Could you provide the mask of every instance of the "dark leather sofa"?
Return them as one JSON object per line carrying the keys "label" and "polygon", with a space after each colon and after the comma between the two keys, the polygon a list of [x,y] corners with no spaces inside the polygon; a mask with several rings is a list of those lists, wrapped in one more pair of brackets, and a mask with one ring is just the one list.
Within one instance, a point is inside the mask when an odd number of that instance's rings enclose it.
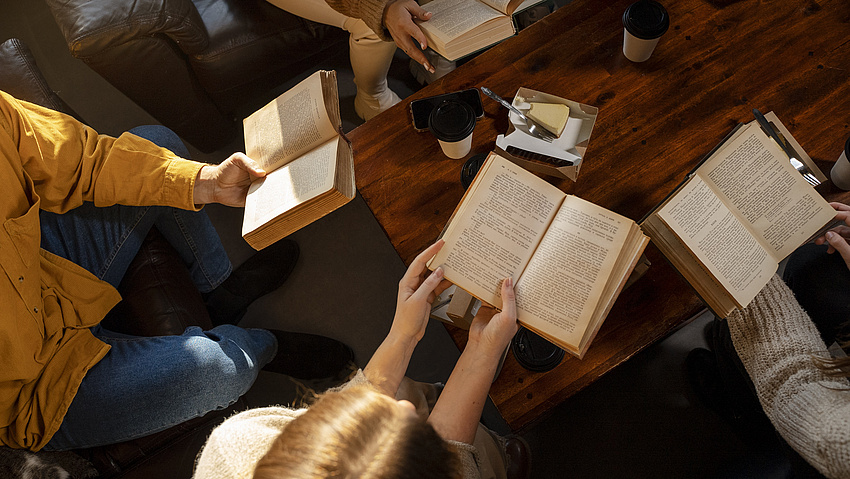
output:
{"label": "dark leather sofa", "polygon": [[339,29],[311,22],[282,11],[262,0],[46,0],[73,56],[83,61],[151,115],[201,151],[212,152],[236,137],[243,117],[274,98],[272,89],[304,71],[321,68],[321,60],[347,46],[347,34]]}
{"label": "dark leather sofa", "polygon": [[[213,327],[201,297],[191,280],[188,271],[175,250],[154,227],[148,235],[119,288],[123,301],[104,319],[104,325],[116,331],[143,336],[180,334],[189,326],[195,325],[208,329]],[[213,412],[156,434],[120,444],[74,451],[93,465],[102,478],[190,478],[192,473],[195,457],[212,429],[235,411],[247,408],[243,399],[227,409]],[[30,51],[20,40],[10,39],[0,45],[0,89],[19,98],[79,117],[49,86],[40,72]]]}

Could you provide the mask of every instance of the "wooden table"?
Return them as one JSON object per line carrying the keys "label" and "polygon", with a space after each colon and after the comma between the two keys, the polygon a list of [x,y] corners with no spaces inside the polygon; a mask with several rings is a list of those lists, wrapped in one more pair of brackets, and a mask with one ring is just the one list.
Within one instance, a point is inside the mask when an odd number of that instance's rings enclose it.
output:
{"label": "wooden table", "polygon": [[[824,172],[828,172],[850,134],[850,10],[842,0],[760,2],[756,0],[666,0],[672,24],[647,63],[632,63],[623,57],[621,14],[631,1],[576,0],[349,133],[354,147],[358,189],[405,263],[436,239],[464,192],[459,180],[462,161],[445,158],[432,135],[414,132],[410,123],[409,100],[485,85],[508,99],[522,86],[599,107],[599,114],[577,182],[549,178],[562,189],[638,221],[683,179],[684,175],[737,123],[751,121],[753,107],[765,112],[773,110]],[[704,306],[689,286],[651,244],[646,253],[652,265],[648,273],[621,295],[583,360],[569,356],[554,370],[540,374],[524,370],[510,354],[490,396],[514,431],[542,417],[545,412],[698,313]],[[473,153],[485,153],[494,149],[496,135],[507,131],[507,111],[482,95],[486,114],[474,131]],[[465,343],[465,331],[448,328],[461,349]],[[818,188],[829,198],[837,191],[827,183]]]}

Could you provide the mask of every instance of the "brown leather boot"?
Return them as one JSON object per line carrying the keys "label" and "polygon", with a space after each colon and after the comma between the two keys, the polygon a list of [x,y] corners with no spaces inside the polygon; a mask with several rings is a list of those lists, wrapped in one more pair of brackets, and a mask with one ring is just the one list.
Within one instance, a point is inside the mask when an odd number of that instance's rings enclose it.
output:
{"label": "brown leather boot", "polygon": [[530,447],[526,440],[519,436],[512,435],[506,438],[505,448],[507,457],[507,479],[529,479],[531,476],[531,452]]}

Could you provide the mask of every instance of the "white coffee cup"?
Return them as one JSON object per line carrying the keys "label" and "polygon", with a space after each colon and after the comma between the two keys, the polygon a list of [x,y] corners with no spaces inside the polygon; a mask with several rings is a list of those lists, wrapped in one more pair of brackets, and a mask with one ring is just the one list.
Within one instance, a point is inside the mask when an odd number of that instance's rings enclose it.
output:
{"label": "white coffee cup", "polygon": [[850,157],[850,139],[849,137],[845,143],[844,149],[838,159],[834,164],[830,172],[830,179],[835,186],[843,190],[850,190],[850,161],[848,161],[848,157]]}
{"label": "white coffee cup", "polygon": [[465,139],[453,142],[449,142],[437,139],[445,155],[450,158],[455,159],[460,159],[465,157],[471,151],[472,139],[472,134],[470,133]]}
{"label": "white coffee cup", "polygon": [[468,155],[471,150],[473,132],[476,122],[474,110],[465,102],[451,99],[444,101],[433,109],[429,117],[429,129],[437,139],[445,155],[453,159],[459,159]]}
{"label": "white coffee cup", "polygon": [[652,54],[661,37],[669,27],[669,16],[663,6],[653,0],[640,0],[628,7],[625,11],[622,18],[624,29],[623,54],[630,60],[634,62],[642,62],[648,60]]}

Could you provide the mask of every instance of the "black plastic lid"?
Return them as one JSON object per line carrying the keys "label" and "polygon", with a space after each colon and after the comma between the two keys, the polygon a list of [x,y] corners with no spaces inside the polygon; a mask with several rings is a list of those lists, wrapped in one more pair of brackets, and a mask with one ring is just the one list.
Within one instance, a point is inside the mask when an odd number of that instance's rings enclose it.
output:
{"label": "black plastic lid", "polygon": [[471,184],[480,168],[483,164],[487,156],[483,154],[477,154],[468,159],[464,164],[461,170],[461,183],[466,190]]}
{"label": "black plastic lid", "polygon": [[476,122],[474,111],[467,103],[456,100],[446,100],[433,109],[429,117],[429,130],[440,140],[447,142],[454,142],[462,140],[473,132]]}
{"label": "black plastic lid", "polygon": [[555,368],[562,360],[565,355],[565,351],[559,348],[547,340],[525,328],[521,328],[514,337],[511,344],[513,353],[520,365],[529,370],[537,372],[544,372]]}
{"label": "black plastic lid", "polygon": [[623,15],[623,25],[630,34],[638,38],[648,40],[657,38],[663,35],[669,29],[669,16],[665,8],[660,4],[653,0],[641,0],[627,7]]}

